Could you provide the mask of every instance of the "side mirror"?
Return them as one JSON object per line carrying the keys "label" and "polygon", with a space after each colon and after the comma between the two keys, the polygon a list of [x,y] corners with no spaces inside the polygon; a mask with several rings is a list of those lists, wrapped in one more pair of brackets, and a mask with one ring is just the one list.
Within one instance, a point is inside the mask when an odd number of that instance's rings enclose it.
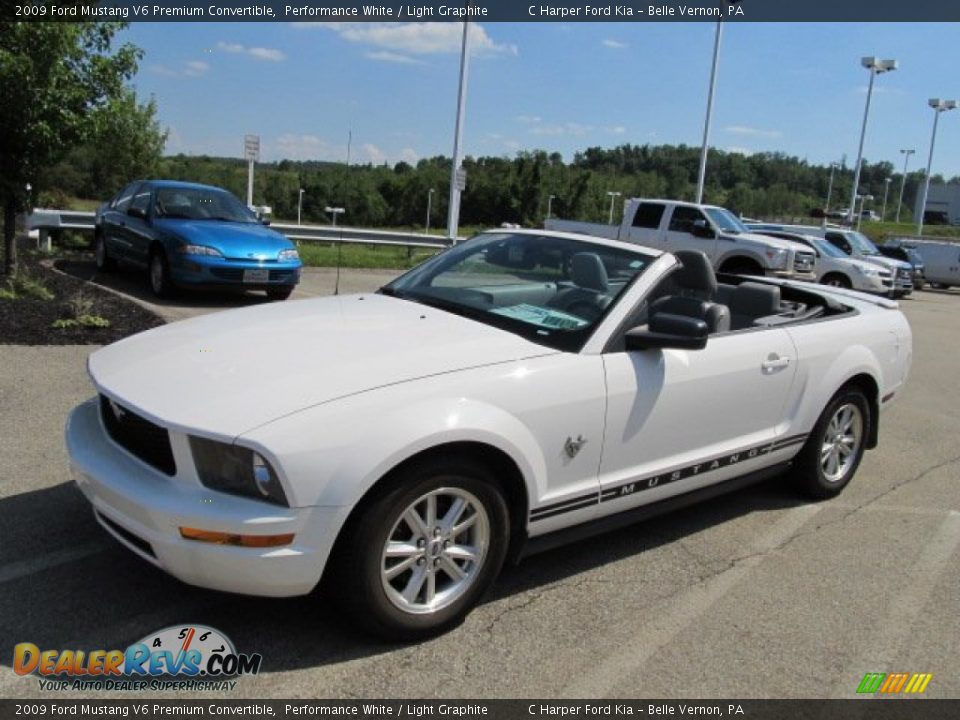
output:
{"label": "side mirror", "polygon": [[708,327],[702,319],[666,313],[658,313],[652,316],[647,327],[641,326],[627,331],[625,338],[625,346],[627,350],[640,350],[672,348],[690,350],[699,350],[705,348],[708,337]]}
{"label": "side mirror", "polygon": [[129,216],[138,218],[143,220],[147,220],[147,212],[139,207],[132,206],[128,208],[127,213]]}
{"label": "side mirror", "polygon": [[702,220],[697,220],[692,223],[690,233],[696,237],[708,239],[715,238],[715,231],[710,227],[706,221],[701,219]]}

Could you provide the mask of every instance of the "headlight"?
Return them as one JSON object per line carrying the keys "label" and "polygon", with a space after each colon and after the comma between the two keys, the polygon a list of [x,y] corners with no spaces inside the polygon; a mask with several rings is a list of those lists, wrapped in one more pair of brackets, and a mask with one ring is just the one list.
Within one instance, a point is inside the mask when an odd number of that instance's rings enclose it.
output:
{"label": "headlight", "polygon": [[295,249],[289,249],[280,251],[278,258],[279,261],[285,261],[298,260],[299,258],[298,251]]}
{"label": "headlight", "polygon": [[206,256],[223,257],[221,252],[212,247],[201,245],[185,244],[177,247],[177,252],[181,254]]}
{"label": "headlight", "polygon": [[857,265],[859,266],[855,266],[859,273],[865,276],[870,277],[880,277],[881,271],[879,268],[870,266],[861,266]]}
{"label": "headlight", "polygon": [[189,440],[198,475],[203,485],[213,490],[262,500],[284,506],[290,506],[276,473],[265,458],[249,448],[191,436]]}
{"label": "headlight", "polygon": [[778,269],[782,269],[786,267],[787,259],[787,251],[783,249],[779,249],[777,250],[767,250],[765,254],[770,262],[772,268]]}

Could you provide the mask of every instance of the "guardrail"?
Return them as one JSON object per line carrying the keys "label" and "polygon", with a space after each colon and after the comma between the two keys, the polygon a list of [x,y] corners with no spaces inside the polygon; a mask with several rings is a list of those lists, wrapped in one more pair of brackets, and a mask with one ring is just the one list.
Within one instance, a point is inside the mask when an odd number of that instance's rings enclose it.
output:
{"label": "guardrail", "polygon": [[956,244],[960,243],[960,238],[953,236],[923,235],[917,235],[889,232],[884,235],[884,242],[891,240],[895,240],[903,242],[928,242],[949,243]]}
{"label": "guardrail", "polygon": [[[271,227],[295,242],[321,242],[444,249],[450,245],[450,239],[421,233],[376,230],[350,227],[275,223]],[[39,231],[39,247],[47,250],[51,249],[50,233],[60,230],[94,231],[96,213],[45,208],[35,210],[27,216],[27,228]],[[464,238],[457,238],[458,243]]]}

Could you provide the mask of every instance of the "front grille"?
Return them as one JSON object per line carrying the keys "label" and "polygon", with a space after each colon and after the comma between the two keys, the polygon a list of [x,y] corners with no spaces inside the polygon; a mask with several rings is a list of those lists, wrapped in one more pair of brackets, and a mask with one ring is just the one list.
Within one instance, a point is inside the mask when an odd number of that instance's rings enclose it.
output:
{"label": "front grille", "polygon": [[272,282],[288,282],[293,280],[296,272],[295,270],[269,270],[269,280]]}
{"label": "front grille", "polygon": [[133,533],[99,512],[95,511],[97,518],[130,544],[145,554],[156,559],[156,555],[150,543]]}
{"label": "front grille", "polygon": [[798,272],[810,272],[813,270],[815,261],[815,256],[812,254],[802,252],[798,252],[794,261],[794,270]]}
{"label": "front grille", "polygon": [[235,268],[224,268],[216,267],[209,270],[213,276],[226,281],[231,281],[238,282],[242,281],[243,275],[243,269]]}
{"label": "front grille", "polygon": [[100,399],[101,414],[105,428],[112,439],[118,444],[140,460],[171,476],[177,473],[168,431],[161,427],[143,418],[101,394]]}

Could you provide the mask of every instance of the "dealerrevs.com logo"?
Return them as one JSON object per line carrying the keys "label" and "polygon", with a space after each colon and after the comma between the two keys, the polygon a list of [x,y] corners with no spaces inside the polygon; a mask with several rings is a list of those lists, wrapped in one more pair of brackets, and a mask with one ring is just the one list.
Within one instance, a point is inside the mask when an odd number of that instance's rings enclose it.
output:
{"label": "dealerrevs.com logo", "polygon": [[39,675],[40,690],[91,690],[130,691],[179,689],[184,690],[233,690],[239,676],[258,674],[262,661],[262,655],[238,653],[229,638],[214,628],[196,624],[169,627],[147,636],[123,650],[40,649],[36,644],[25,642],[17,644],[14,649],[13,668],[18,675]]}

